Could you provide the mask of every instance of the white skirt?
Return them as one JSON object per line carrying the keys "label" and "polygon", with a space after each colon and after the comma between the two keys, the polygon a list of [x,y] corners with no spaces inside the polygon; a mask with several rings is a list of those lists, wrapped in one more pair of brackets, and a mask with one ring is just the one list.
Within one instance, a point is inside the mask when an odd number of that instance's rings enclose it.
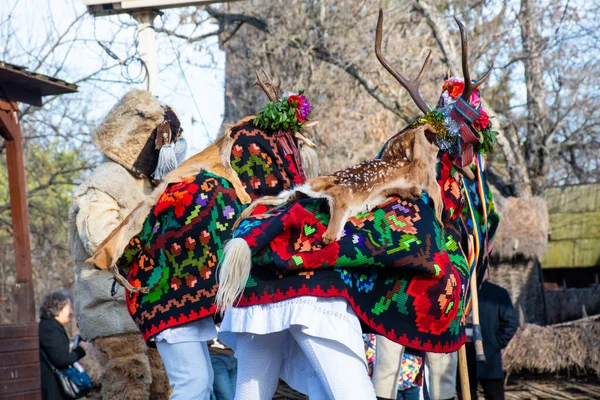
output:
{"label": "white skirt", "polygon": [[209,317],[194,321],[171,328],[167,328],[155,336],[152,340],[157,342],[164,341],[171,344],[186,342],[206,342],[210,340],[214,340],[217,336],[217,330],[214,321],[212,317]]}
{"label": "white skirt", "polygon": [[[342,344],[366,364],[365,350],[360,322],[358,318],[345,299],[341,298],[323,298],[311,296],[302,296],[269,304],[240,307],[234,307],[226,311],[220,327],[218,336],[220,341],[235,350],[237,339],[236,335],[240,333],[248,333],[261,335],[284,331],[293,326],[301,327],[302,332],[310,336],[332,340]],[[293,348],[286,349],[286,364],[283,369],[280,377],[293,387],[292,382],[304,381],[305,377],[296,375],[304,373],[298,368],[291,368],[292,366],[305,365],[307,361],[299,347],[292,344]]]}

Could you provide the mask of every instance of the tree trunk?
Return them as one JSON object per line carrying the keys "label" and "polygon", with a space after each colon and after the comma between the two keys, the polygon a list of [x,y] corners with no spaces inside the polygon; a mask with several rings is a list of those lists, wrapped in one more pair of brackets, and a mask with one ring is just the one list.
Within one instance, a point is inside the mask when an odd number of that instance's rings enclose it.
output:
{"label": "tree trunk", "polygon": [[[509,129],[505,130],[500,126],[495,126],[494,129],[498,131],[498,143],[506,159],[507,171],[509,175],[513,194],[518,197],[525,196],[532,196],[531,185],[528,173],[528,168],[522,155],[518,137],[516,133]],[[423,15],[426,19],[433,32],[437,42],[441,49],[451,74],[458,77],[462,76],[462,71],[458,69],[461,64],[460,50],[454,45],[454,41],[450,36],[450,32],[448,24],[444,16],[439,9],[429,2],[424,0],[417,0],[414,4],[415,9]],[[489,115],[497,115],[489,103],[483,100],[483,106]]]}
{"label": "tree trunk", "polygon": [[544,85],[542,54],[544,44],[539,32],[538,23],[538,14],[536,0],[522,0],[519,18],[523,51],[523,59],[527,97],[527,124],[525,146],[525,160],[531,179],[532,191],[534,195],[541,195],[544,189],[545,178],[550,165],[549,142],[550,133],[546,129],[548,125],[548,115],[545,100],[546,91]]}

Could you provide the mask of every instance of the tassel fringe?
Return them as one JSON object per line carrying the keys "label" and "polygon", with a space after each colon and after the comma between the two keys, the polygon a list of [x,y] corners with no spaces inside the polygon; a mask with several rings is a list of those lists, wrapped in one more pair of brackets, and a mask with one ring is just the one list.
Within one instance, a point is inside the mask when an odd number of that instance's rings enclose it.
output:
{"label": "tassel fringe", "polygon": [[302,164],[307,179],[315,178],[315,177],[319,176],[319,160],[317,152],[311,146],[306,143],[302,143],[300,147],[300,156]]}
{"label": "tassel fringe", "polygon": [[183,137],[180,137],[175,143],[174,151],[176,156],[177,164],[180,165],[186,160],[187,156],[187,151],[188,147],[187,142]]}
{"label": "tassel fringe", "polygon": [[154,179],[161,181],[171,171],[177,168],[177,158],[172,144],[166,144],[161,147],[159,154],[159,158],[156,169],[152,175]]}
{"label": "tassel fringe", "polygon": [[235,301],[239,299],[243,292],[251,270],[251,252],[250,248],[245,240],[241,238],[234,238],[228,242],[224,249],[223,256],[219,264],[217,274],[217,279],[219,286],[215,299],[215,304],[222,314],[229,308],[233,306]]}

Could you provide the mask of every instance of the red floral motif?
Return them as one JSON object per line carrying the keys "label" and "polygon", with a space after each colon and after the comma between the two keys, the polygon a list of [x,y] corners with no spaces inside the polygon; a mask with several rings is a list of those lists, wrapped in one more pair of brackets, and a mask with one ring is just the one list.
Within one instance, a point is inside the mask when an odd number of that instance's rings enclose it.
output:
{"label": "red floral motif", "polygon": [[249,146],[249,150],[253,155],[257,155],[257,156],[261,154],[261,150],[259,146],[258,146],[254,143],[253,143]]}
{"label": "red floral motif", "polygon": [[184,213],[186,208],[192,204],[194,196],[193,196],[199,189],[198,185],[194,183],[196,177],[191,177],[191,178],[169,186],[163,193],[159,199],[154,209],[154,215],[158,216],[161,212],[166,210],[170,207],[174,208],[175,217],[180,218]]}
{"label": "red floral motif", "polygon": [[457,270],[453,268],[448,255],[446,252],[439,252],[434,254],[434,266],[437,272],[436,276],[423,275],[424,277],[412,279],[410,284],[407,290],[407,294],[415,297],[414,307],[416,314],[416,323],[419,331],[426,332],[438,335],[447,330],[451,321],[455,320],[457,314],[460,308],[461,289],[460,282],[460,277]]}
{"label": "red floral motif", "polygon": [[199,238],[202,244],[206,245],[210,242],[211,238],[211,237],[210,233],[205,230],[203,231],[202,231]]}
{"label": "red floral motif", "polygon": [[195,248],[196,242],[193,238],[189,237],[188,237],[185,242],[185,244],[186,248],[190,251],[193,251]]}
{"label": "red floral motif", "polygon": [[195,287],[198,281],[196,277],[190,274],[190,275],[187,276],[186,281],[187,286],[191,288]]}
{"label": "red floral motif", "polygon": [[250,183],[253,189],[256,190],[260,187],[261,183],[260,179],[255,176],[253,176],[250,181]]}
{"label": "red floral motif", "polygon": [[170,287],[174,290],[179,290],[182,284],[182,281],[177,277],[173,277],[171,280]]}
{"label": "red floral motif", "polygon": [[199,272],[201,278],[205,280],[209,279],[212,273],[212,269],[205,266],[202,266]]}
{"label": "red floral motif", "polygon": [[270,174],[266,176],[265,180],[268,186],[271,187],[276,187],[278,183],[278,181],[274,174]]}
{"label": "red floral motif", "polygon": [[232,153],[236,158],[240,158],[241,157],[243,153],[243,149],[241,146],[237,145],[234,145],[232,149]]}
{"label": "red floral motif", "polygon": [[[303,269],[320,268],[324,263],[333,265],[339,256],[340,249],[340,245],[338,241],[332,243],[324,247],[322,241],[322,236],[326,230],[326,226],[319,222],[314,215],[298,204],[294,204],[290,210],[286,220],[284,222],[284,231],[288,229],[291,233],[289,238],[287,235],[278,235],[270,244],[271,249],[276,250],[276,252],[282,259],[287,261],[290,269]],[[288,247],[288,241],[295,243],[297,247],[303,249],[302,253],[298,254],[292,249]],[[246,236],[245,238],[251,246],[252,238]],[[260,232],[253,230],[250,235]]]}
{"label": "red floral motif", "polygon": [[180,247],[177,243],[173,243],[170,249],[171,252],[173,256],[179,256],[181,253],[181,245]]}

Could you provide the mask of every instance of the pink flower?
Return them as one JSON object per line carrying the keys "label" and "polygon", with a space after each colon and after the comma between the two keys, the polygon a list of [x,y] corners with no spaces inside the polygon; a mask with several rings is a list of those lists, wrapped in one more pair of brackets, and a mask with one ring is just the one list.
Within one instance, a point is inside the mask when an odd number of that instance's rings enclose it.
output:
{"label": "pink flower", "polygon": [[476,109],[478,109],[481,103],[481,100],[479,92],[479,88],[476,88],[472,94],[470,100],[470,105]]}

